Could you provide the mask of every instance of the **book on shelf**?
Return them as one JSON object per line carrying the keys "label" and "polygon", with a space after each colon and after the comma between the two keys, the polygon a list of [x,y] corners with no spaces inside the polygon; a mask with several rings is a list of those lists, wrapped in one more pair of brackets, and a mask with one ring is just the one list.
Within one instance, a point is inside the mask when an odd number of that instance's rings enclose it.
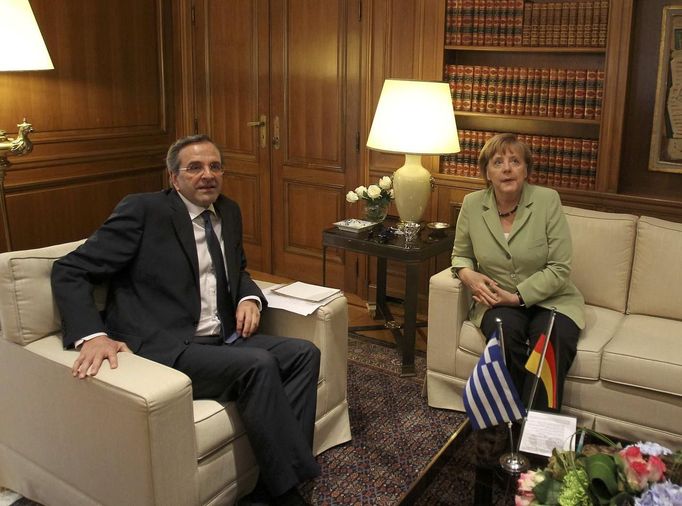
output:
{"label": "book on shelf", "polygon": [[523,0],[507,0],[507,11],[508,15],[507,26],[507,32],[505,38],[505,46],[522,46],[523,30],[524,4]]}
{"label": "book on shelf", "polygon": [[453,44],[458,45],[471,45],[471,37],[473,0],[456,0],[456,5],[453,11],[453,16],[454,18],[450,23],[454,28]]}
{"label": "book on shelf", "polygon": [[564,84],[564,88],[566,91],[566,98],[564,101],[562,113],[561,115],[557,114],[557,117],[572,118],[573,116],[573,104],[575,100],[575,69],[566,69],[566,80]]}
{"label": "book on shelf", "polygon": [[578,185],[578,189],[585,190],[589,190],[589,181],[591,150],[591,140],[587,139],[581,139],[580,164]]}
{"label": "book on shelf", "polygon": [[594,140],[590,140],[591,150],[590,157],[589,182],[589,190],[594,190],[596,187],[597,165],[598,157],[598,141]]}
{"label": "book on shelf", "polygon": [[495,93],[494,114],[502,114],[504,111],[505,89],[506,84],[507,80],[507,67],[502,66],[497,68],[497,76],[495,84]]}
{"label": "book on shelf", "polygon": [[541,28],[540,23],[541,8],[540,8],[539,4],[531,3],[531,16],[530,35],[530,39],[529,46],[538,46]]}
{"label": "book on shelf", "polygon": [[485,111],[488,113],[495,113],[496,109],[497,93],[498,79],[499,79],[497,67],[489,67],[488,74],[488,81],[486,86],[487,90],[485,106]]}
{"label": "book on shelf", "polygon": [[540,70],[541,74],[539,99],[538,116],[545,117],[547,116],[547,111],[549,92],[549,80],[550,68],[541,68]]}
{"label": "book on shelf", "polygon": [[594,7],[594,3],[585,3],[584,21],[583,28],[583,41],[582,45],[586,47],[591,46],[591,38],[593,29]]}
{"label": "book on shelf", "polygon": [[597,70],[596,87],[596,93],[594,113],[594,119],[600,119],[601,117],[602,103],[604,90],[604,86],[605,72],[602,70]]}
{"label": "book on shelf", "polygon": [[[517,139],[529,145],[533,158],[533,169],[529,177],[529,183],[559,188],[582,189],[594,189],[596,182],[598,140],[527,134],[517,134]],[[457,154],[441,159],[441,172],[461,177],[480,178],[477,165],[478,154],[488,139],[500,132],[477,130],[459,129],[458,133],[462,150]]]}
{"label": "book on shelf", "polygon": [[495,0],[493,8],[493,17],[495,25],[492,36],[492,45],[497,46],[504,47],[506,43],[507,24],[511,22],[509,15],[507,4],[507,0]]}
{"label": "book on shelf", "polygon": [[587,70],[583,69],[577,69],[575,72],[575,83],[573,97],[574,97],[572,111],[570,111],[570,116],[568,109],[566,112],[567,114],[563,117],[572,117],[577,119],[581,119],[585,117],[586,91],[586,78]]}
{"label": "book on shelf", "polygon": [[467,111],[493,114],[537,116],[563,118],[588,119],[599,119],[603,89],[604,71],[591,69],[538,68],[451,64],[445,64],[444,69],[444,78],[449,84],[454,110],[459,111]]}
{"label": "book on shelf", "polygon": [[544,46],[548,45],[547,37],[548,31],[548,5],[546,2],[541,4],[535,4],[533,8],[539,8],[538,23],[538,35],[537,46]]}
{"label": "book on shelf", "polygon": [[479,65],[475,65],[473,69],[472,93],[471,100],[471,112],[484,112],[479,109],[480,102],[481,96],[481,91],[482,67]]}
{"label": "book on shelf", "polygon": [[608,15],[608,0],[602,0],[600,3],[599,15],[598,36],[597,46],[602,47],[606,46],[607,33]]}
{"label": "book on shelf", "polygon": [[596,96],[597,78],[597,71],[592,69],[587,69],[585,77],[585,86],[584,109],[584,119],[594,119],[595,117]]}
{"label": "book on shelf", "polygon": [[569,138],[563,138],[563,163],[561,169],[561,175],[559,183],[556,186],[568,188],[570,187],[570,178],[572,170],[573,156],[573,140]]}
{"label": "book on shelf", "polygon": [[531,35],[532,29],[532,23],[533,3],[529,1],[526,1],[523,6],[523,12],[521,32],[521,45],[526,46],[532,46],[532,39]]}
{"label": "book on shelf", "polygon": [[587,3],[583,1],[578,3],[577,10],[576,28],[575,35],[575,44],[577,47],[581,47],[585,46],[584,36],[585,30],[585,20],[587,7]]}
{"label": "book on shelf", "polygon": [[549,68],[549,87],[547,105],[547,117],[557,117],[557,96],[558,74],[558,69],[554,68]]}
{"label": "book on shelf", "polygon": [[581,150],[582,140],[577,138],[573,138],[572,141],[571,160],[570,167],[570,179],[568,185],[569,188],[573,188],[575,189],[579,188],[579,182]]}
{"label": "book on shelf", "polygon": [[[547,140],[548,158],[548,173],[553,174],[557,170],[558,164],[558,138],[553,136],[549,136]],[[551,180],[553,183],[554,177],[552,176]],[[547,184],[552,184],[548,182]]]}
{"label": "book on shelf", "polygon": [[463,79],[462,92],[462,111],[471,111],[473,90],[473,79],[474,67],[470,65],[464,65],[463,68],[464,75]]}
{"label": "book on shelf", "polygon": [[446,20],[445,45],[504,46],[602,47],[606,45],[609,0],[535,2],[528,0],[446,0]]}

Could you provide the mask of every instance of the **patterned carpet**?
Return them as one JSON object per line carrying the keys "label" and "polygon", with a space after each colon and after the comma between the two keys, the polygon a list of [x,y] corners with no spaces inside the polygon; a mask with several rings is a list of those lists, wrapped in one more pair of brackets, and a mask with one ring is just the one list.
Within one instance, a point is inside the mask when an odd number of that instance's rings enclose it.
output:
{"label": "patterned carpet", "polygon": [[312,505],[393,505],[397,503],[465,418],[462,414],[429,408],[422,393],[423,378],[425,373],[425,359],[423,355],[416,356],[417,377],[411,378],[399,378],[400,357],[394,348],[368,341],[349,337],[349,361],[348,392],[351,427],[353,438],[351,442],[329,450],[318,457],[322,470],[322,476],[303,487],[302,494]]}

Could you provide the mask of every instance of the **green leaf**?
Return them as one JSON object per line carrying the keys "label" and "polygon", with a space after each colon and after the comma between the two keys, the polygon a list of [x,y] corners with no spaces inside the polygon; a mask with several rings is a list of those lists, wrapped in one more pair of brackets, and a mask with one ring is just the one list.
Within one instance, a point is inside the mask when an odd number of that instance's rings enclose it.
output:
{"label": "green leaf", "polygon": [[558,504],[558,499],[560,491],[561,491],[562,483],[547,476],[543,481],[539,483],[533,488],[533,492],[540,504],[549,506]]}
{"label": "green leaf", "polygon": [[599,504],[605,505],[610,504],[611,499],[618,494],[617,468],[615,462],[611,456],[603,454],[596,454],[584,459],[584,464],[590,483],[589,488],[599,501]]}

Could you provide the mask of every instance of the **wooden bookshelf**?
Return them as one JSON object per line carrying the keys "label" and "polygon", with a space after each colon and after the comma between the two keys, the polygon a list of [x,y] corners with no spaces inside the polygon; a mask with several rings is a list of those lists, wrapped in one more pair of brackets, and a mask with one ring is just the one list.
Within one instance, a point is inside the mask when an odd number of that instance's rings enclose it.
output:
{"label": "wooden bookshelf", "polygon": [[[458,127],[464,136],[473,135],[478,139],[473,150],[481,149],[480,140],[491,136],[495,132],[514,132],[528,140],[534,155],[535,171],[534,182],[565,190],[605,190],[604,178],[599,176],[598,153],[604,128],[603,101],[606,84],[608,11],[615,7],[602,0],[571,0],[556,2],[513,0],[492,3],[475,0],[447,0],[446,5],[444,59],[444,79],[450,82]],[[460,154],[441,158],[439,175],[446,178],[471,178],[483,184],[475,174],[475,153],[469,152],[471,140],[463,139],[468,148]],[[575,152],[581,146],[590,146],[589,186],[577,182],[588,176],[576,177],[576,173],[585,170],[585,153]],[[587,11],[595,14],[599,20],[591,26],[584,26]],[[555,176],[558,171],[574,175]],[[468,170],[461,169],[462,162],[469,165]],[[554,165],[558,153],[558,167]]]}

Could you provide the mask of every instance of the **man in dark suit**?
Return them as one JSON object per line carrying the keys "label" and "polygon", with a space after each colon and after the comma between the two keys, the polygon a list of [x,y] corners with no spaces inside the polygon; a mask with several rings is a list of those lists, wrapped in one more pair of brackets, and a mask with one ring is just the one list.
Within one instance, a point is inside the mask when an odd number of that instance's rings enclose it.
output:
{"label": "man in dark suit", "polygon": [[[223,171],[220,151],[206,135],[182,138],[169,149],[166,161],[172,189],[154,193],[130,195],[122,200],[108,219],[84,244],[54,264],[52,275],[53,290],[63,321],[63,340],[65,347],[81,350],[71,372],[79,378],[95,375],[105,359],[116,369],[118,352],[132,352],[177,369],[191,377],[194,397],[235,400],[260,468],[259,486],[251,497],[256,502],[276,502],[295,493],[295,486],[321,472],[312,452],[320,352],[311,342],[256,333],[261,311],[268,303],[245,269],[246,261],[242,245],[242,220],[238,205],[221,194]],[[93,286],[105,282],[110,283],[105,311],[100,315],[92,296]]]}

